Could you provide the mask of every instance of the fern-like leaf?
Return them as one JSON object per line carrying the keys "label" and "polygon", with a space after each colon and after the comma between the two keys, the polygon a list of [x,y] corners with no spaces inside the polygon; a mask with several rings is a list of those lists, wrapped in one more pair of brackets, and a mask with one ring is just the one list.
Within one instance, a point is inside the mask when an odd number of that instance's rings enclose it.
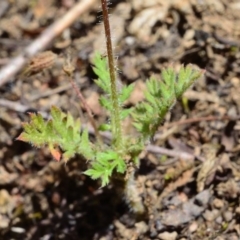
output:
{"label": "fern-like leaf", "polygon": [[[104,107],[108,112],[109,110],[112,120],[114,116],[114,108],[113,103],[111,97],[110,77],[106,58],[102,58],[100,54],[96,53],[94,60],[94,65],[93,69],[98,78],[95,82],[105,93],[105,95],[100,97],[99,100],[100,105]],[[124,104],[125,102],[130,96],[134,86],[132,83],[131,85],[119,87],[118,92],[118,102],[120,113],[119,112],[121,120],[125,118],[130,115],[131,109],[123,109]]]}
{"label": "fern-like leaf", "polygon": [[107,61],[106,58],[102,58],[100,54],[98,53],[96,53],[94,59],[94,65],[93,69],[94,73],[98,76],[98,78],[95,82],[105,93],[110,94],[111,94],[110,83],[110,76],[107,65]]}
{"label": "fern-like leaf", "polygon": [[181,96],[197,79],[201,77],[202,71],[198,70],[194,70],[191,66],[187,66],[181,68],[178,74],[171,68],[164,69],[162,72],[162,81],[155,78],[148,80],[146,84],[147,90],[145,93],[145,101],[137,105],[132,112],[132,116],[134,120],[134,125],[139,132],[143,135],[143,139],[153,136],[164,117],[168,111],[174,104],[177,99],[181,97]]}
{"label": "fern-like leaf", "polygon": [[59,160],[61,156],[61,152],[58,148],[59,146],[63,152],[63,157],[65,161],[66,161],[72,157],[77,153],[81,154],[87,159],[93,159],[94,155],[91,144],[88,139],[88,133],[84,132],[81,136],[80,131],[81,124],[79,119],[74,121],[72,116],[68,113],[66,114],[56,107],[51,107],[51,113],[52,119],[45,122],[41,114],[30,114],[31,122],[23,124],[24,132],[16,139],[28,142],[37,147],[40,147],[44,145],[47,145],[51,153],[56,160]]}
{"label": "fern-like leaf", "polygon": [[93,179],[101,179],[101,183],[102,187],[103,187],[109,183],[110,179],[111,176],[114,169],[119,173],[124,173],[126,169],[126,165],[124,160],[114,151],[110,150],[109,150],[105,152],[98,153],[95,160],[91,164],[91,168],[84,172],[85,174],[89,176]]}

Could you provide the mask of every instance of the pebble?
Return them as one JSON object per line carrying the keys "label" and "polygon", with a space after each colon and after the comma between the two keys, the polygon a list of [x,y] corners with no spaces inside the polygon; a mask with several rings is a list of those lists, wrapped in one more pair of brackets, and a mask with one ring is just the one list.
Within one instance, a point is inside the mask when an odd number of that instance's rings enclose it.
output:
{"label": "pebble", "polygon": [[233,213],[229,211],[225,211],[223,214],[224,220],[228,222],[232,220],[233,218]]}
{"label": "pebble", "polygon": [[196,197],[197,198],[195,198],[198,203],[202,206],[206,205],[208,203],[211,196],[211,194],[209,190],[207,190],[209,189],[205,190],[199,193]]}
{"label": "pebble", "polygon": [[213,200],[213,206],[216,208],[221,209],[224,205],[224,204],[223,200],[216,198]]}
{"label": "pebble", "polygon": [[176,240],[178,235],[176,231],[172,232],[164,232],[159,234],[158,237],[162,240]]}
{"label": "pebble", "polygon": [[26,231],[26,230],[20,227],[11,227],[11,231],[17,233],[22,234],[20,233],[25,233]]}
{"label": "pebble", "polygon": [[136,230],[139,234],[143,234],[147,232],[148,230],[148,226],[144,221],[140,221],[142,222],[139,222],[135,224]]}
{"label": "pebble", "polygon": [[223,220],[222,216],[218,216],[220,217],[217,217],[215,221],[217,222],[215,223],[222,224]]}
{"label": "pebble", "polygon": [[240,215],[240,207],[237,207],[235,211],[236,214],[239,215]]}
{"label": "pebble", "polygon": [[212,221],[218,216],[219,211],[216,209],[211,210],[213,211],[207,210],[205,211],[203,215],[204,219],[211,222]]}
{"label": "pebble", "polygon": [[198,223],[195,221],[194,221],[190,224],[189,228],[189,232],[190,232],[192,233],[196,231],[198,227]]}

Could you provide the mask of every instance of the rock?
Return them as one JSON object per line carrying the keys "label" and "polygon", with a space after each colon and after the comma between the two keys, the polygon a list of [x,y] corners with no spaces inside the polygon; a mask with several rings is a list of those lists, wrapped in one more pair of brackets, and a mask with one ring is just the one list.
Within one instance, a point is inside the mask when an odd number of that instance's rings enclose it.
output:
{"label": "rock", "polygon": [[162,240],[176,240],[178,235],[176,231],[172,232],[171,233],[169,232],[164,232],[159,234],[158,237]]}
{"label": "rock", "polygon": [[225,211],[223,214],[224,219],[226,222],[230,222],[233,218],[233,213],[229,211]]}

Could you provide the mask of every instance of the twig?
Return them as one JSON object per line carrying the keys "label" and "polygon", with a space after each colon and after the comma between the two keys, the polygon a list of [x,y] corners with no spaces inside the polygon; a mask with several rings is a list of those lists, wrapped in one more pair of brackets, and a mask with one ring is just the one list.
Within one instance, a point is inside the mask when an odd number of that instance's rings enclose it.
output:
{"label": "twig", "polygon": [[10,81],[13,76],[21,69],[28,60],[30,58],[40,51],[41,51],[47,47],[51,41],[64,31],[68,27],[82,14],[88,10],[97,0],[83,0],[78,3],[62,17],[57,21],[50,26],[32,43],[22,51],[22,53],[13,59],[4,67],[0,71],[0,86],[4,85],[6,82]]}
{"label": "twig", "polygon": [[0,99],[0,106],[3,106],[18,112],[26,112],[29,108],[28,106],[24,105],[21,104],[17,102],[11,101],[4,99]]}
{"label": "twig", "polygon": [[[35,95],[29,98],[28,101],[32,102],[37,100],[41,98],[45,98],[54,94],[55,94],[65,91],[69,89],[73,89],[72,88],[71,84],[67,83],[68,84],[62,85],[54,89],[51,89],[44,92],[39,93],[41,94]],[[81,78],[81,80],[84,80],[88,78],[86,78]]]}
{"label": "twig", "polygon": [[230,117],[232,116],[206,116],[208,117],[203,117],[193,118],[182,120],[181,121],[173,122],[166,124],[163,126],[159,128],[159,130],[175,126],[183,125],[196,122],[208,121],[223,120],[239,120],[240,118],[240,116]]}
{"label": "twig", "polygon": [[185,152],[178,150],[174,150],[168,149],[161,147],[152,145],[148,145],[146,148],[146,150],[150,152],[169,156],[174,157],[185,159],[187,160],[191,160],[195,158],[195,156],[194,155],[187,152]]}
{"label": "twig", "polygon": [[76,84],[73,79],[73,73],[75,69],[75,68],[72,64],[70,59],[70,52],[69,52],[64,64],[63,65],[63,70],[66,74],[67,77],[76,93],[87,113],[88,118],[91,124],[94,129],[97,140],[100,145],[102,145],[102,139],[99,133],[97,125],[94,118],[90,107],[86,101],[84,97]]}
{"label": "twig", "polygon": [[32,96],[33,97],[30,97],[29,101],[32,102],[37,100],[41,98],[45,98],[58,93],[65,91],[72,88],[72,86],[68,83],[69,84],[62,85],[56,88],[48,90],[44,92],[41,92],[40,94]]}
{"label": "twig", "polygon": [[[30,108],[31,109],[33,109],[29,106],[25,105],[18,103],[20,102],[5,100],[7,99],[0,99],[0,106],[2,106],[15,111],[18,112],[31,112]],[[49,115],[45,112],[40,111],[39,113],[45,118],[49,117],[47,116]],[[1,118],[1,114],[0,116]]]}
{"label": "twig", "polygon": [[93,117],[92,111],[91,110],[85,99],[79,89],[75,82],[73,80],[71,76],[69,76],[69,80],[74,90],[76,91],[77,95],[82,103],[87,113],[88,118],[93,128],[94,128],[94,132],[96,136],[97,140],[100,143],[98,144],[102,144],[102,140],[101,135],[100,135],[97,127],[96,122]]}

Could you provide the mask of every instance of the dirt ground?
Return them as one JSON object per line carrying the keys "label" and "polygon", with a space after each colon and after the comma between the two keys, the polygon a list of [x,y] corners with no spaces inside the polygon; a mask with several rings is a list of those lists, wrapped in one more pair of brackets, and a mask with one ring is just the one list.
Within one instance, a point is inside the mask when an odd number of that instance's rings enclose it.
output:
{"label": "dirt ground", "polygon": [[[15,139],[22,131],[21,122],[29,120],[28,111],[38,111],[48,116],[50,107],[54,105],[84,119],[84,127],[90,128],[85,112],[61,67],[63,59],[70,59],[75,66],[74,79],[90,106],[98,123],[104,123],[109,118],[98,103],[100,91],[94,83],[95,76],[91,67],[94,52],[99,51],[105,55],[103,28],[101,21],[100,3],[97,2],[58,37],[53,40],[46,49],[57,54],[57,63],[51,68],[40,73],[23,76],[21,72],[0,86],[0,239],[47,240],[59,239],[70,240],[84,240],[91,239],[112,240],[159,239],[163,240],[240,239],[240,139],[240,0],[112,0],[110,6],[111,20],[117,63],[120,71],[119,77],[124,84],[135,83],[135,88],[128,105],[133,105],[142,100],[146,79],[152,75],[159,76],[163,67],[172,66],[177,70],[183,64],[191,64],[205,70],[205,75],[184,95],[182,100],[176,104],[160,127],[153,142],[149,144],[141,155],[141,164],[136,175],[139,192],[147,210],[147,214],[141,217],[134,215],[112,184],[102,189],[99,184],[81,173],[86,169],[86,164],[76,157],[66,164],[54,161],[47,149],[38,149]],[[7,65],[11,59],[19,54],[53,23],[66,14],[79,1],[75,0],[0,0],[0,67]]]}

